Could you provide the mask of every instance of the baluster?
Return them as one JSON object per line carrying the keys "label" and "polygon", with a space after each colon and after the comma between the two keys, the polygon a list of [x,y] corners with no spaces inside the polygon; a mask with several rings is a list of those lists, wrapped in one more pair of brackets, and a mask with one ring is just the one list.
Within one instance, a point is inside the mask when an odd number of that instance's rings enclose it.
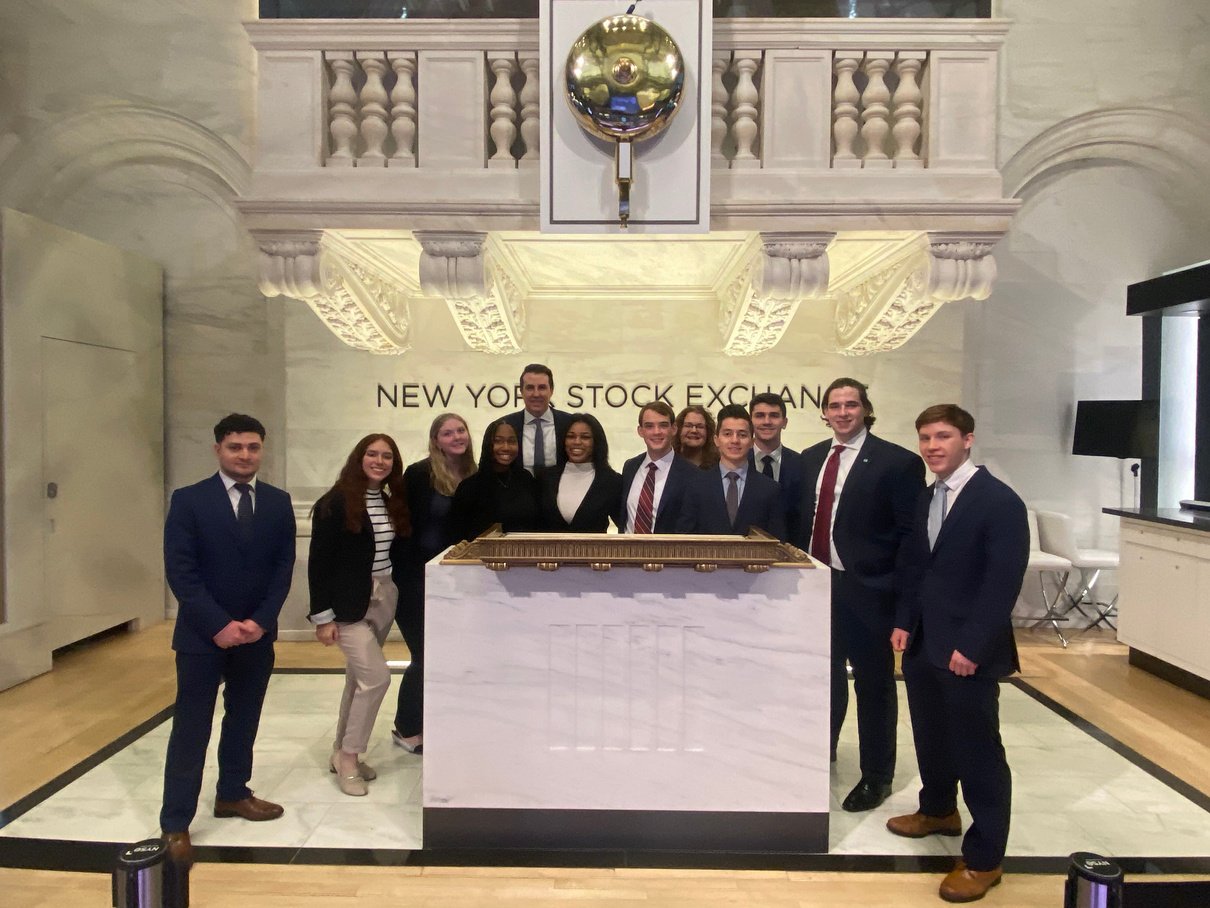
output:
{"label": "baluster", "polygon": [[712,166],[723,168],[728,167],[723,151],[723,146],[727,132],[726,118],[727,114],[728,96],[723,77],[730,64],[731,56],[729,52],[714,53],[712,62],[711,129],[711,150]]}
{"label": "baluster", "polygon": [[391,93],[391,131],[395,145],[394,152],[387,162],[388,166],[415,167],[416,163],[413,147],[416,130],[416,94],[414,80],[416,65],[415,51],[389,52],[388,58],[396,76],[396,83]]}
{"label": "baluster", "polygon": [[890,93],[884,77],[894,57],[894,52],[868,52],[863,69],[868,77],[868,83],[862,97],[862,121],[861,134],[865,148],[862,166],[872,169],[887,168],[894,166],[884,147],[890,130],[889,109]]}
{"label": "baluster", "polygon": [[921,134],[922,105],[923,95],[918,83],[918,74],[927,56],[926,52],[908,51],[899,53],[894,68],[899,78],[899,84],[892,98],[894,124],[892,128],[892,136],[895,142],[894,167],[906,169],[918,169],[923,167],[924,162],[915,149],[917,141]]}
{"label": "baluster", "polygon": [[516,66],[514,54],[488,53],[488,62],[497,79],[490,93],[491,107],[490,111],[491,121],[489,132],[497,149],[488,162],[488,167],[494,169],[511,169],[516,167],[516,162],[512,156],[511,147],[517,135],[516,118],[516,94],[510,81]]}
{"label": "baluster", "polygon": [[360,97],[361,135],[366,149],[357,160],[357,166],[385,167],[386,157],[382,148],[389,131],[387,120],[389,98],[383,81],[386,70],[385,52],[356,52],[355,56],[366,75],[366,81],[361,90]]}
{"label": "baluster", "polygon": [[759,94],[753,78],[761,60],[761,52],[736,50],[734,56],[734,66],[738,79],[733,96],[732,123],[732,133],[737,147],[730,166],[735,169],[751,169],[760,167],[760,160],[753,151],[758,132],[758,114]]}
{"label": "baluster", "polygon": [[358,96],[353,86],[354,56],[352,52],[325,52],[325,57],[334,75],[334,79],[328,93],[329,129],[333,142],[333,150],[326,160],[327,166],[354,166],[352,140],[358,134],[355,105]]}
{"label": "baluster", "polygon": [[521,120],[520,131],[524,150],[518,166],[536,166],[539,160],[540,124],[540,88],[539,84],[540,60],[536,57],[528,57],[521,60],[521,69],[526,77],[520,94],[521,112]]}
{"label": "baluster", "polygon": [[833,157],[833,167],[839,169],[860,167],[860,161],[853,150],[854,142],[858,132],[858,121],[860,94],[852,77],[862,60],[862,52],[837,50],[834,63],[836,78],[833,101],[833,135],[835,146]]}

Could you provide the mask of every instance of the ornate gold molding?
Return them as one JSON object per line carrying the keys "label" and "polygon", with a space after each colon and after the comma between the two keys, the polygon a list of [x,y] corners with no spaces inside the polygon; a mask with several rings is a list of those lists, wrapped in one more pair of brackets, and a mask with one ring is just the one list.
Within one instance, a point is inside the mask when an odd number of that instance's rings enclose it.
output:
{"label": "ornate gold molding", "polygon": [[325,238],[322,231],[297,232],[256,236],[260,251],[259,288],[266,297],[287,296],[305,302],[335,335],[352,348],[379,354],[400,354],[410,348],[408,333],[410,319],[406,293],[397,280],[370,261],[356,256],[348,245]]}
{"label": "ornate gold molding", "polygon": [[792,320],[802,300],[819,297],[826,293],[829,279],[828,246],[836,234],[829,232],[799,233],[761,232],[759,246],[720,291],[720,327],[723,337],[723,353],[732,356],[749,356],[768,350],[779,342]]}
{"label": "ornate gold molding", "polygon": [[523,298],[516,277],[504,266],[502,257],[493,254],[492,244],[485,232],[414,231],[414,236],[423,249],[419,265],[420,286],[423,294],[444,299],[464,340],[472,350],[497,354],[520,353],[526,320]]}
{"label": "ornate gold molding", "polygon": [[969,298],[981,300],[989,297],[996,275],[996,265],[990,250],[1003,234],[929,233],[919,246],[912,247],[881,270],[835,292],[835,322],[838,348],[841,353],[859,355],[896,349],[912,337],[945,302]]}

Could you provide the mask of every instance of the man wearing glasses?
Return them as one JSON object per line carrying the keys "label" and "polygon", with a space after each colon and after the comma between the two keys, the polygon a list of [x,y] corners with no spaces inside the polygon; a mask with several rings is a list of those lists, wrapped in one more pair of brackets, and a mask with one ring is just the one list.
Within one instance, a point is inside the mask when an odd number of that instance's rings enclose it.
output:
{"label": "man wearing glasses", "polygon": [[915,503],[924,485],[924,464],[912,452],[870,434],[875,417],[866,386],[853,378],[838,378],[829,385],[821,399],[822,417],[835,436],[803,451],[803,492],[798,544],[831,569],[831,743],[833,760],[848,704],[847,661],[852,667],[856,697],[861,779],[841,804],[846,811],[856,812],[875,809],[889,796],[895,768],[898,703],[894,680],[894,659],[890,641],[897,601],[894,579],[897,556],[912,527]]}

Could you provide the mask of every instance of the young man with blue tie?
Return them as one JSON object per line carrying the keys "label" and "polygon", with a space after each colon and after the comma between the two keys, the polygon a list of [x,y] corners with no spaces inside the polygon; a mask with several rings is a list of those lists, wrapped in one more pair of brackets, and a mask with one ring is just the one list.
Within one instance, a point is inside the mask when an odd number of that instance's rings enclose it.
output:
{"label": "young man with blue tie", "polygon": [[788,421],[786,401],[779,395],[771,392],[755,394],[748,407],[753,426],[753,446],[749,454],[749,462],[755,469],[779,484],[786,515],[787,539],[797,539],[800,519],[801,489],[803,471],[802,454],[783,445],[782,436]]}
{"label": "young man with blue tie", "polygon": [[971,818],[957,866],[943,879],[938,894],[948,902],[977,901],[1002,880],[1001,866],[1008,840],[1011,799],[1011,777],[999,731],[998,700],[1000,679],[1020,669],[1010,617],[1029,561],[1029,536],[1025,504],[1012,489],[970,460],[975,424],[972,416],[954,404],[926,408],[916,420],[920,453],[936,481],[920,498],[900,569],[903,591],[890,644],[904,654],[902,664],[922,785],[917,812],[888,820],[887,828],[897,835],[918,838],[933,834],[956,836],[962,833],[957,798],[959,784]]}
{"label": "young man with blue tie", "polygon": [[164,531],[165,570],[168,583],[179,604],[172,645],[176,653],[177,692],[167,753],[161,825],[173,861],[187,865],[193,862],[189,828],[196,812],[218,689],[224,684],[224,719],[218,749],[219,769],[213,815],[259,821],[276,819],[283,814],[283,807],[255,797],[247,786],[252,774],[253,750],[263,701],[273,667],[278,616],[290,587],[295,557],[295,521],[289,494],[257,479],[265,435],[263,424],[248,415],[232,414],[219,421],[214,430],[218,473],[173,493]]}
{"label": "young man with blue tie", "polygon": [[753,426],[748,412],[740,405],[726,405],[717,414],[715,441],[720,459],[717,467],[708,471],[698,502],[697,532],[709,534],[731,534],[746,535],[751,527],[756,527],[779,539],[786,539],[785,511],[780,488],[776,482],[750,466],[750,458],[753,442]]}

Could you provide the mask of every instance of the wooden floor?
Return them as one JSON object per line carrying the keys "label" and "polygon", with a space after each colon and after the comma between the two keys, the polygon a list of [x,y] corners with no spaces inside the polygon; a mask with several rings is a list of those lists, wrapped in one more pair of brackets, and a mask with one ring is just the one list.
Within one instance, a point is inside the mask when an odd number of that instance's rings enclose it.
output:
{"label": "wooden floor", "polygon": [[[592,904],[661,906],[716,905],[937,905],[937,875],[612,869],[456,868],[431,867],[385,868],[200,864],[195,868],[191,889],[194,908],[229,906],[365,906],[389,903],[442,906]],[[54,671],[0,694],[0,806],[15,803],[172,703],[174,682],[169,625],[163,624],[138,633],[125,634],[74,648],[57,656]],[[1128,665],[1124,648],[1105,635],[1085,634],[1062,651],[1052,634],[1041,631],[1019,633],[1024,680],[1162,767],[1210,796],[1210,703]],[[110,906],[109,879],[103,875],[0,869],[0,904],[7,906]],[[1062,877],[1013,874],[983,902],[990,906],[1032,908],[1062,904]],[[339,652],[310,643],[279,643],[278,666],[306,668],[341,665]],[[392,645],[391,658],[407,658],[402,645]]]}

